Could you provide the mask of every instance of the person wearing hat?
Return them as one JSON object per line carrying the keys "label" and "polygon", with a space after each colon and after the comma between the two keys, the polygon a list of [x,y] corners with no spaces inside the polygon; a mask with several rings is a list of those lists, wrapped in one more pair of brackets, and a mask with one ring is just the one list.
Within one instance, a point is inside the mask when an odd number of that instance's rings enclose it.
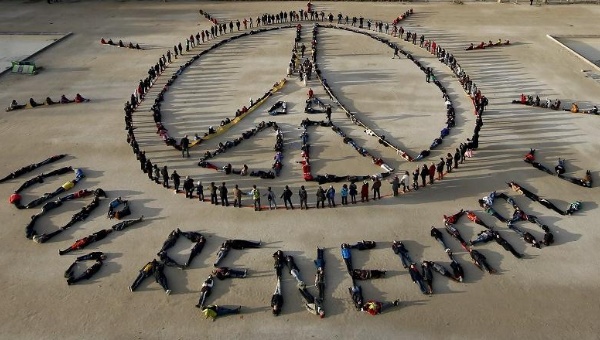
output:
{"label": "person wearing hat", "polygon": [[189,141],[187,133],[182,139],[181,138],[180,144],[182,152],[182,156],[183,158],[188,157],[188,158],[190,157],[189,152]]}

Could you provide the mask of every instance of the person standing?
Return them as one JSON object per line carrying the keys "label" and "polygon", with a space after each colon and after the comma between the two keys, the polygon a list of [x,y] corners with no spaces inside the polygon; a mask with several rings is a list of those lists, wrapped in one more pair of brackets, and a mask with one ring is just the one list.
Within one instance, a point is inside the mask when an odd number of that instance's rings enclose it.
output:
{"label": "person standing", "polygon": [[400,181],[400,186],[401,184],[403,192],[404,194],[409,186],[409,172],[407,171],[405,171]]}
{"label": "person standing", "polygon": [[365,180],[361,188],[361,202],[368,202],[369,200],[369,185],[367,181]]}
{"label": "person standing", "polygon": [[381,182],[379,178],[377,177],[373,180],[374,182],[372,186],[373,194],[373,200],[380,199],[381,199],[380,190],[381,186]]}
{"label": "person standing", "polygon": [[426,164],[423,164],[420,174],[422,185],[422,187],[426,187],[427,178],[429,174],[429,169]]}
{"label": "person standing", "polygon": [[332,110],[331,105],[327,105],[326,108],[326,117],[329,123],[331,123],[331,118]]}
{"label": "person standing", "polygon": [[237,184],[234,187],[233,191],[234,201],[233,206],[241,208],[242,206],[242,201],[241,203],[242,196],[242,192],[239,188]]}
{"label": "person standing", "polygon": [[[284,204],[286,208],[286,209],[292,208],[291,209],[293,210],[294,209],[293,205],[291,201],[291,198],[293,194],[288,185],[286,185],[284,190],[280,198],[283,198]],[[289,204],[289,208],[288,207],[288,202]]]}
{"label": "person standing", "polygon": [[211,204],[217,205],[217,192],[218,188],[216,186],[214,182],[211,182],[209,188],[211,196]]}
{"label": "person standing", "polygon": [[157,164],[154,164],[153,167],[153,175],[154,181],[156,184],[160,184],[159,180],[160,178],[160,169],[159,169]]}
{"label": "person standing", "polygon": [[183,187],[185,192],[185,197],[188,198],[192,199],[193,197],[194,184],[193,180],[190,176],[186,176],[186,178],[184,181]]}
{"label": "person standing", "polygon": [[253,188],[250,193],[253,198],[254,203],[254,207],[255,211],[259,211],[261,210],[260,199],[260,194],[259,189],[255,186],[257,185],[253,185]]}
{"label": "person standing", "polygon": [[187,133],[181,140],[180,143],[181,148],[182,152],[182,158],[188,157],[188,158],[190,157],[189,152],[189,141]]}
{"label": "person standing", "polygon": [[169,182],[168,184],[169,178],[169,177],[167,165],[164,165],[160,172],[163,180],[163,187],[168,188],[169,188]]}
{"label": "person standing", "polygon": [[176,172],[178,171],[174,170],[170,177],[173,182],[175,190],[174,192],[177,193],[179,192],[180,180],[180,175]]}
{"label": "person standing", "polygon": [[267,197],[269,208],[269,210],[272,210],[273,208],[277,209],[277,206],[275,200],[275,193],[273,192],[271,187],[268,187],[267,189],[267,193],[265,194]]}
{"label": "person standing", "polygon": [[461,154],[459,148],[456,148],[455,153],[453,158],[454,162],[454,168],[458,168],[458,164],[461,158]]}
{"label": "person standing", "polygon": [[399,191],[400,181],[397,175],[395,175],[393,179],[390,183],[391,183],[392,187],[393,196],[395,197],[399,195]]}
{"label": "person standing", "polygon": [[446,162],[446,169],[447,173],[450,173],[452,169],[453,161],[453,155],[451,153],[447,153],[446,159],[445,164]]}
{"label": "person standing", "polygon": [[203,186],[201,181],[198,181],[197,184],[196,191],[197,189],[198,200],[201,202],[205,201],[204,200]]}
{"label": "person standing", "polygon": [[347,205],[348,203],[347,197],[348,195],[348,188],[347,184],[343,184],[342,189],[341,187],[340,193],[341,197],[342,205]]}
{"label": "person standing", "polygon": [[308,196],[307,191],[306,191],[304,186],[302,185],[299,191],[300,205],[300,209],[302,210],[304,206],[304,209],[308,210],[307,199]]}
{"label": "person standing", "polygon": [[145,171],[148,176],[149,179],[153,181],[154,180],[153,175],[153,165],[150,159],[148,159],[146,160],[145,169],[147,171]]}
{"label": "person standing", "polygon": [[419,186],[418,181],[420,173],[420,170],[418,166],[417,167],[413,172],[412,175],[412,185],[414,190],[418,190]]}
{"label": "person standing", "polygon": [[221,201],[221,205],[224,206],[229,206],[228,199],[228,190],[225,182],[222,182],[222,184],[219,188],[219,193]]}
{"label": "person standing", "polygon": [[317,201],[317,206],[316,204],[317,209],[319,208],[319,204],[321,204],[321,207],[324,208],[324,204],[326,197],[326,195],[324,189],[320,186],[319,186],[316,193]]}
{"label": "person standing", "polygon": [[434,178],[436,171],[436,167],[434,163],[435,162],[431,162],[431,163],[428,169],[429,183],[431,186],[434,182]]}
{"label": "person standing", "polygon": [[445,163],[443,158],[440,158],[440,162],[438,163],[436,167],[437,177],[438,177],[437,180],[442,180],[443,178],[443,172]]}
{"label": "person standing", "polygon": [[328,201],[328,205],[330,208],[336,206],[335,201],[335,190],[332,185],[331,185],[326,192],[326,196]]}
{"label": "person standing", "polygon": [[356,204],[356,197],[358,192],[357,191],[357,187],[354,181],[352,181],[349,187],[349,194],[351,199],[351,203],[354,204]]}

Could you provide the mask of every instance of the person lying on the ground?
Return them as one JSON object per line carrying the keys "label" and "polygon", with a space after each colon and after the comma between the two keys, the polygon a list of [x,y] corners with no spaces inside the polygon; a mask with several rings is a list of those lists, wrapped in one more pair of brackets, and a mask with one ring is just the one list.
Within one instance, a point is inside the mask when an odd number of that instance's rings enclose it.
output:
{"label": "person lying on the ground", "polygon": [[227,267],[217,267],[212,271],[212,275],[216,276],[219,280],[224,280],[228,278],[245,278],[247,275],[247,270],[232,269]]}
{"label": "person lying on the ground", "polygon": [[534,247],[539,248],[537,249],[541,248],[541,247],[539,243],[535,238],[533,235],[528,232],[525,232],[512,224],[513,223],[508,223],[507,225],[509,229],[510,229],[516,232],[525,242],[530,244]]}
{"label": "person lying on the ground", "polygon": [[20,200],[21,198],[19,194],[18,199],[11,202],[19,209],[30,209],[36,207],[58,195],[64,192],[73,188],[81,179],[76,179],[66,182],[62,186],[58,188],[54,191],[50,193],[46,193],[40,197],[24,205],[21,204]]}
{"label": "person lying on the ground", "polygon": [[460,282],[463,282],[464,278],[464,271],[462,267],[455,259],[452,252],[448,250],[446,252],[451,262],[450,265],[451,269],[452,267],[454,278]]}
{"label": "person lying on the ground", "polygon": [[423,280],[423,277],[416,265],[416,263],[411,263],[408,269],[410,275],[413,282],[414,283],[416,283],[423,294],[427,294],[428,290]]}
{"label": "person lying on the ground", "polygon": [[186,262],[184,263],[184,267],[188,267],[193,259],[201,252],[204,247],[206,243],[206,238],[199,233],[195,232],[181,232],[181,236],[182,235],[190,240],[190,241],[195,243]]}
{"label": "person lying on the ground", "polygon": [[306,285],[305,284],[300,275],[300,273],[299,269],[295,263],[293,256],[289,255],[288,254],[285,258],[287,267],[289,271],[290,275],[292,275],[297,282],[298,287],[303,287]]}
{"label": "person lying on the ground", "polygon": [[536,149],[530,148],[530,150],[524,157],[524,161],[530,163],[534,161],[535,159],[535,153]]}
{"label": "person lying on the ground", "polygon": [[474,263],[480,270],[484,271],[484,270],[488,272],[490,274],[496,273],[496,270],[491,267],[487,262],[487,260],[485,256],[478,251],[473,249],[470,249],[469,253]]}
{"label": "person lying on the ground", "polygon": [[84,248],[90,244],[98,241],[103,239],[111,233],[113,232],[113,229],[104,229],[83,238],[77,240],[70,246],[64,250],[59,250],[59,255],[64,255],[70,252]]}
{"label": "person lying on the ground", "polygon": [[514,256],[518,258],[522,258],[523,255],[517,252],[511,244],[503,238],[501,237],[499,233],[495,233],[495,237],[494,240],[505,249],[505,250],[510,252]]}
{"label": "person lying on the ground", "polygon": [[99,206],[100,200],[98,196],[95,196],[91,203],[81,209],[78,213],[74,214],[69,222],[62,227],[55,231],[50,233],[38,235],[33,235],[33,241],[37,243],[44,243],[50,239],[66,230],[78,222],[83,221],[91,214],[91,212]]}
{"label": "person lying on the ground", "polygon": [[198,308],[204,308],[206,300],[207,297],[211,294],[214,283],[214,279],[213,279],[212,275],[209,275],[207,279],[203,282],[200,292],[200,296],[198,302],[195,306]]}
{"label": "person lying on the ground", "polygon": [[68,99],[64,94],[61,96],[60,103],[62,104],[66,104],[75,102],[75,100],[72,100]]}
{"label": "person lying on the ground", "polygon": [[171,290],[169,289],[167,279],[165,273],[164,275],[164,270],[165,264],[162,262],[158,262],[158,265],[156,265],[154,272],[155,281],[161,286],[167,295],[171,295]]}
{"label": "person lying on the ground", "polygon": [[212,266],[217,267],[219,262],[228,254],[231,249],[231,248],[225,241],[221,246],[217,254],[217,258]]}
{"label": "person lying on the ground", "polygon": [[67,270],[65,273],[65,277],[67,280],[67,284],[70,285],[74,284],[85,279],[87,280],[91,278],[94,274],[98,272],[103,264],[102,260],[98,258],[95,263],[84,271],[84,272],[77,276],[73,273],[76,266],[79,261],[74,262]]}
{"label": "person lying on the ground", "polygon": [[89,102],[90,100],[91,99],[87,99],[83,97],[78,93],[77,93],[75,98],[75,102],[78,103]]}
{"label": "person lying on the ground", "polygon": [[432,226],[431,229],[430,234],[437,242],[441,244],[444,250],[449,249],[449,248],[445,242],[443,235],[440,230]]}
{"label": "person lying on the ground", "polygon": [[543,239],[541,243],[545,245],[546,246],[548,246],[554,243],[554,237],[552,233],[548,231],[548,232],[545,233]]}
{"label": "person lying on the ground", "polygon": [[283,305],[284,301],[283,297],[281,293],[281,284],[280,277],[277,278],[277,283],[275,291],[272,296],[271,303],[272,312],[274,316],[279,316],[280,313]]}
{"label": "person lying on the ground", "polygon": [[396,300],[392,302],[381,302],[373,300],[369,300],[362,306],[361,310],[368,313],[372,315],[376,315],[381,314],[384,310],[389,309],[389,308],[394,306],[398,306],[400,301]]}
{"label": "person lying on the ground", "polygon": [[598,109],[596,105],[594,105],[591,109],[587,110],[584,110],[583,113],[590,114],[596,114],[597,116],[598,112]]}
{"label": "person lying on the ground", "polygon": [[362,293],[362,289],[361,286],[355,285],[351,286],[353,287],[348,288],[350,294],[354,304],[356,310],[360,311],[364,305],[363,301],[364,301]]}
{"label": "person lying on the ground", "polygon": [[464,213],[465,213],[463,209],[461,209],[461,210],[453,215],[449,216],[443,215],[444,217],[444,223],[447,224],[451,224],[449,225],[455,224]]}
{"label": "person lying on the ground", "polygon": [[351,253],[350,249],[351,249],[349,244],[345,243],[344,242],[341,246],[341,254],[346,266],[346,268],[349,274],[352,273],[353,268],[352,263]]}
{"label": "person lying on the ground", "polygon": [[241,310],[241,306],[240,306],[236,308],[228,308],[216,305],[208,305],[204,307],[202,311],[205,316],[206,319],[210,318],[214,321],[217,317],[232,314],[239,314]]}
{"label": "person lying on the ground", "polygon": [[422,273],[423,280],[427,288],[427,293],[431,295],[432,293],[433,295],[433,288],[432,284],[433,280],[432,263],[428,261],[423,261],[421,265]]}
{"label": "person lying on the ground", "polygon": [[565,176],[561,174],[558,175],[559,178],[569,181],[574,184],[576,184],[584,187],[591,188],[592,186],[593,181],[590,170],[586,170],[586,176],[583,178],[577,178],[573,177]]}
{"label": "person lying on the ground", "polygon": [[407,249],[405,248],[404,244],[400,241],[398,241],[394,240],[392,244],[392,250],[393,250],[395,254],[399,255],[404,268],[408,268],[413,261],[412,260]]}
{"label": "person lying on the ground", "polygon": [[58,104],[58,102],[53,101],[50,97],[46,97],[45,102],[44,100],[44,105],[51,105]]}
{"label": "person lying on the ground", "polygon": [[428,267],[429,265],[433,270],[441,275],[446,277],[454,281],[458,281],[449,271],[448,269],[447,269],[442,265],[432,261],[423,261],[428,263]]}
{"label": "person lying on the ground", "polygon": [[324,318],[325,314],[324,310],[323,310],[319,300],[314,297],[306,288],[306,287],[303,286],[298,288],[301,295],[305,300],[305,308],[311,313],[320,316],[320,318]]}
{"label": "person lying on the ground", "polygon": [[482,226],[487,229],[491,229],[492,228],[488,226],[472,211],[467,211],[467,215],[468,219],[477,224]]}
{"label": "person lying on the ground", "polygon": [[171,231],[168,236],[166,240],[164,241],[162,246],[157,255],[160,253],[165,251],[173,247],[177,241],[181,233],[181,231],[178,227],[177,229]]}
{"label": "person lying on the ground", "polygon": [[352,279],[361,280],[377,279],[385,277],[386,270],[372,270],[358,269],[354,269],[351,274]]}
{"label": "person lying on the ground", "polygon": [[50,176],[60,175],[73,171],[73,167],[67,166],[69,167],[63,167],[48,173],[43,173],[26,181],[18,188],[13,192],[18,193],[19,193],[23,190],[35,184],[39,183],[43,183],[45,178],[52,177]]}
{"label": "person lying on the ground", "polygon": [[469,241],[469,245],[473,246],[479,243],[486,243],[492,241],[495,237],[496,232],[492,230],[486,229],[486,230],[479,232],[474,240]]}
{"label": "person lying on the ground", "polygon": [[166,251],[160,251],[157,255],[159,256],[159,260],[165,265],[171,267],[175,267],[181,269],[185,269],[185,266],[178,263],[173,259],[169,257]]}
{"label": "person lying on the ground", "polygon": [[231,239],[233,240],[229,240],[225,241],[225,245],[226,243],[231,249],[242,250],[248,248],[260,248],[262,243],[261,241],[257,242],[238,239]]}
{"label": "person lying on the ground", "polygon": [[147,278],[154,274],[159,264],[157,260],[153,259],[152,261],[147,263],[139,272],[138,276],[137,277],[131,286],[129,286],[129,290],[132,292],[136,290],[139,285]]}
{"label": "person lying on the ground", "polygon": [[29,99],[29,104],[27,104],[31,107],[36,107],[44,104],[38,103],[32,98]]}
{"label": "person lying on the ground", "polygon": [[276,272],[276,276],[279,278],[281,277],[283,268],[285,266],[286,262],[284,253],[280,250],[278,250],[272,255],[274,259],[274,268]]}
{"label": "person lying on the ground", "polygon": [[134,219],[122,221],[113,225],[111,228],[113,230],[117,231],[121,231],[130,226],[143,221],[144,216],[143,215],[136,219]]}
{"label": "person lying on the ground", "polygon": [[37,163],[30,164],[12,172],[6,176],[0,179],[0,183],[4,182],[8,180],[16,178],[24,174],[32,171],[44,165],[46,165],[64,158],[67,154],[59,154],[61,155],[56,155]]}
{"label": "person lying on the ground", "polygon": [[11,104],[6,108],[7,113],[8,112],[10,111],[22,109],[26,107],[26,105],[24,104],[17,104],[19,103],[15,100],[12,100]]}
{"label": "person lying on the ground", "polygon": [[528,198],[534,201],[539,201],[540,197],[535,194],[523,188],[518,184],[512,181],[507,183],[507,184],[510,188],[516,192],[524,195]]}
{"label": "person lying on the ground", "polygon": [[352,249],[357,249],[361,251],[364,250],[372,249],[376,247],[376,242],[374,241],[367,241],[363,240],[357,243],[349,246]]}
{"label": "person lying on the ground", "polygon": [[466,242],[462,237],[459,231],[451,224],[446,224],[446,228],[445,228],[448,234],[450,235],[460,242],[461,246],[466,250],[468,251],[468,247]]}

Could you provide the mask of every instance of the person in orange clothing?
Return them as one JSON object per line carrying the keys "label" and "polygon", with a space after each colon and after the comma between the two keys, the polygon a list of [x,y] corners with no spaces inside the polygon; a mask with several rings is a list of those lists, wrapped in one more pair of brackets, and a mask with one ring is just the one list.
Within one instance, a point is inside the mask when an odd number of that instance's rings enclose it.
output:
{"label": "person in orange clothing", "polygon": [[81,239],[76,240],[70,247],[64,250],[59,250],[59,255],[63,255],[75,250],[83,249],[83,248],[92,243],[100,240],[104,238],[111,233],[114,229],[104,229],[85,237]]}

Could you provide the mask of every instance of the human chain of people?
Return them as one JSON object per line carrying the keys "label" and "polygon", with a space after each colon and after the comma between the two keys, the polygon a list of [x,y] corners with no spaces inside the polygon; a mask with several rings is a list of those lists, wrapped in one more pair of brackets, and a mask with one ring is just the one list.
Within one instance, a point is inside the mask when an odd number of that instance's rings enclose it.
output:
{"label": "human chain of people", "polygon": [[[225,135],[228,129],[253,112],[289,80],[285,79],[276,83],[256,101],[240,108],[232,119],[226,117],[218,128],[211,127],[202,137],[196,134],[194,142],[185,135],[179,143],[168,133],[162,119],[161,104],[170,86],[184,75],[187,68],[207,53],[229,42],[248,36],[281,29],[295,29],[296,33],[287,77],[297,74],[300,82],[312,81],[312,70],[332,104],[325,104],[310,91],[306,104],[317,103],[327,118],[323,120],[302,119],[301,125],[301,164],[304,181],[318,183],[315,193],[317,208],[335,208],[337,196],[341,198],[341,206],[356,204],[359,193],[361,203],[400,195],[430,186],[459,168],[478,146],[483,114],[488,103],[487,99],[450,52],[434,42],[398,26],[399,22],[413,14],[412,9],[396,18],[392,24],[337,14],[337,25],[331,12],[327,17],[329,24],[312,23],[311,57],[304,59],[305,49],[301,22],[325,20],[324,12],[317,13],[310,2],[306,10],[266,14],[256,19],[256,30],[253,18],[221,23],[203,10],[199,13],[214,24],[211,29],[186,38],[185,53],[180,42],[148,70],[148,77],[140,81],[124,108],[127,140],[140,164],[140,169],[154,182],[170,190],[172,182],[175,193],[179,193],[183,176],[183,191],[187,198],[228,207],[230,195],[227,182],[207,184],[209,199],[205,199],[203,182],[168,170],[167,164],[154,163],[136,141],[137,115],[156,88],[160,88],[150,108],[157,132],[166,144],[180,150],[183,158],[190,158],[189,149],[210,139]],[[354,33],[366,35],[387,45],[393,50],[393,58],[406,57],[424,72],[426,82],[432,82],[441,92],[446,108],[446,126],[430,147],[413,157],[401,149],[380,131],[376,131],[363,122],[360,113],[350,111],[335,94],[319,66],[318,32],[323,29],[341,29]],[[64,166],[46,173],[40,173],[21,184],[8,199],[19,210],[33,209],[43,204],[41,211],[32,216],[26,228],[26,237],[41,245],[78,223],[84,223],[91,213],[107,200],[108,193],[99,188],[73,191],[74,187],[86,178],[82,170],[71,166]],[[452,247],[438,228],[431,226],[430,236],[441,245],[450,263],[416,258],[402,240],[392,240],[390,247],[422,294],[434,295],[434,272],[457,284],[469,282],[462,265],[453,255],[464,250],[477,268],[490,274],[500,273],[499,267],[489,261],[483,250],[474,249],[479,245],[494,241],[517,258],[528,258],[516,250],[501,234],[497,227],[484,222],[474,210],[461,209],[456,213],[443,216],[442,221],[447,234],[459,244],[462,250]],[[376,138],[381,146],[394,148],[401,158],[409,162],[418,162],[428,157],[456,125],[456,112],[446,89],[430,68],[383,34],[411,42],[432,54],[455,74],[473,106],[476,117],[473,136],[435,163],[418,165],[411,176],[406,170],[400,180],[390,165],[359,145],[332,121],[331,107],[335,106],[368,135]],[[197,165],[213,169],[228,175],[250,176],[267,180],[277,179],[281,170],[284,153],[284,133],[277,121],[261,122],[234,140],[219,144],[216,150],[206,152]],[[312,175],[308,127],[326,127],[383,171],[372,175]],[[164,267],[186,270],[209,242],[200,231],[183,231],[178,228],[171,232],[154,258],[143,266],[129,288],[132,293],[148,278],[153,277],[168,296],[172,293]],[[308,312],[322,318],[326,316],[328,292],[325,273],[325,259],[333,256],[330,249],[317,247],[315,285],[316,294],[306,284],[296,263],[299,259],[280,250],[273,253],[276,285],[271,301],[272,313],[277,316],[284,312],[284,295],[281,284],[284,267],[296,282],[298,291]],[[541,217],[525,213],[513,198],[506,194],[495,191],[477,201],[483,210],[537,249],[555,244],[555,235]],[[211,275],[203,282],[197,306],[208,319],[243,312],[243,306],[227,307],[209,298],[216,280],[252,278],[252,268],[232,268],[221,265],[231,251],[261,248],[267,242],[228,238],[218,249]],[[404,304],[399,298],[387,302],[363,297],[370,294],[357,282],[389,278],[388,270],[381,268],[354,268],[351,252],[375,249],[380,241],[362,240],[340,245],[340,254],[351,280],[348,291],[356,310],[376,315]],[[271,170],[249,169],[246,164],[217,166],[208,161],[268,128],[275,130],[274,162]],[[128,198],[116,197],[108,203],[107,218],[120,221],[73,242],[69,247],[59,250],[59,255],[80,252],[91,244],[102,241],[114,232],[121,232],[134,225],[146,221],[143,217],[121,220],[132,214]],[[246,189],[233,184],[233,207],[245,206],[242,196],[249,196],[255,211],[277,210],[279,198],[286,209],[294,209],[294,190],[287,184],[279,196],[269,185],[263,195],[256,183]],[[67,224],[52,232],[38,233],[35,227],[41,217],[68,201],[93,196],[93,200],[75,214]],[[64,273],[68,286],[89,279],[101,271],[102,264],[111,258],[99,250],[77,257]],[[507,181],[510,189],[562,216],[570,216],[584,207],[580,201],[574,201],[565,209],[513,181]],[[74,179],[28,203],[22,203],[21,192],[53,176],[62,176],[71,172],[76,173]],[[57,155],[37,163],[25,166],[4,177],[0,182],[11,182],[28,173],[62,160],[66,155]],[[170,78],[160,77],[173,62],[172,55],[178,60],[211,40],[219,40],[180,65]],[[589,169],[584,178],[565,177],[565,163],[560,160],[554,171],[558,177],[588,189],[593,183]],[[483,228],[473,240],[465,240],[457,226],[464,215],[471,221]],[[182,237],[192,243],[186,259],[181,263],[168,253]],[[512,217],[507,218],[493,208],[496,198],[502,198],[514,209]],[[315,207],[303,185],[297,190],[301,210]],[[538,169],[553,175],[552,171],[536,161],[532,148],[524,160]],[[517,222],[526,221],[541,228],[544,236],[538,237]],[[389,177],[391,193],[381,194],[382,180]],[[342,183],[338,193],[332,184],[326,190],[321,186],[327,183]],[[225,38],[226,32],[242,31],[243,24],[244,33]],[[262,205],[260,199],[267,195],[268,206]],[[373,24],[375,33],[368,32]],[[84,264],[94,261],[89,267]]]}

